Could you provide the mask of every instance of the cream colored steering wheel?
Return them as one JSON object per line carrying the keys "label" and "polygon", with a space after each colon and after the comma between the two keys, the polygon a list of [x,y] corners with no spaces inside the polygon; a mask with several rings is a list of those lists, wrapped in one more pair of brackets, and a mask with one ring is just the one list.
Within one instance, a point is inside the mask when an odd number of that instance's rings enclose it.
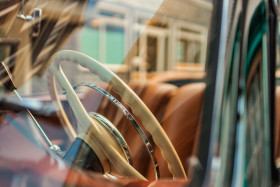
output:
{"label": "cream colored steering wheel", "polygon": [[108,82],[113,90],[121,96],[123,101],[132,109],[134,114],[143,122],[143,125],[151,135],[156,145],[160,148],[162,155],[167,162],[169,170],[173,174],[173,178],[187,178],[181,162],[172,144],[161,126],[151,112],[141,100],[121,79],[112,72],[104,67],[102,64],[88,56],[71,50],[65,50],[57,53],[52,57],[52,62],[50,66],[50,70],[54,75],[61,87],[65,90],[66,96],[75,116],[76,116],[78,124],[78,133],[80,137],[84,139],[95,152],[99,159],[101,160],[103,167],[108,163],[109,163],[110,170],[123,176],[125,176],[144,180],[146,179],[128,163],[120,153],[117,147],[118,147],[108,132],[100,126],[96,120],[89,116],[68,80],[62,70],[60,63],[62,61],[70,61],[79,64],[85,68],[89,69],[93,73],[99,76],[103,81]]}

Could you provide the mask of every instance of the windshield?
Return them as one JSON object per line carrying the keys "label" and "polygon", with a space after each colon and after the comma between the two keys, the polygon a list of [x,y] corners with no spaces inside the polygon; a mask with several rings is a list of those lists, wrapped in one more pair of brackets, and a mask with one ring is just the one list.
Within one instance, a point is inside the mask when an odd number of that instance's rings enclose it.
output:
{"label": "windshield", "polygon": [[[98,178],[98,181],[128,178],[147,180],[163,178],[187,178],[191,172],[191,168],[197,166],[196,152],[200,133],[200,123],[206,78],[206,53],[212,8],[212,0],[115,0],[49,1],[38,0],[16,1],[1,5],[0,29],[1,33],[0,48],[2,64],[1,106],[0,131],[1,146],[0,153],[0,164],[1,180],[12,186],[17,186],[22,183],[35,186],[44,184],[61,186],[68,183],[76,185],[85,177],[91,176],[89,181]],[[7,77],[7,69],[12,73]],[[72,176],[80,176],[75,180]],[[11,80],[15,86],[11,86]]]}

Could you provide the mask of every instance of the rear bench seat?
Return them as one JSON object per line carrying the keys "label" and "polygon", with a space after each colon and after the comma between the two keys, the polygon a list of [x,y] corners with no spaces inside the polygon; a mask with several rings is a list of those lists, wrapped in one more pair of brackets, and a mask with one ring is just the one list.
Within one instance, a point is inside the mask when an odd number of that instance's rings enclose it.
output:
{"label": "rear bench seat", "polygon": [[[148,107],[163,127],[179,155],[186,170],[187,168],[186,159],[191,156],[195,142],[195,138],[197,132],[205,84],[203,83],[195,83],[186,85],[179,88],[170,84],[154,82],[149,82],[145,83],[131,83],[129,85]],[[120,131],[126,140],[131,150],[133,158],[133,166],[150,180],[154,178],[153,168],[150,160],[143,143],[138,135],[136,131],[128,121],[114,105],[95,91],[91,89],[82,100],[82,102],[87,110],[97,112],[103,115],[111,121]],[[155,153],[157,157],[160,168],[161,177],[172,177],[167,168],[165,160],[161,157],[159,149],[155,146]],[[112,94],[118,99],[119,99],[119,96]]]}

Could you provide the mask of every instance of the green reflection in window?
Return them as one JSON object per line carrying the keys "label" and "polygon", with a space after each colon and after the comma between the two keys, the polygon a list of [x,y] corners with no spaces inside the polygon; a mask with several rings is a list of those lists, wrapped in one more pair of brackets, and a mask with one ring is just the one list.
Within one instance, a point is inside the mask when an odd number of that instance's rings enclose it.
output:
{"label": "green reflection in window", "polygon": [[99,32],[98,28],[96,28],[84,27],[81,33],[81,52],[82,52],[97,60],[99,60]]}
{"label": "green reflection in window", "polygon": [[120,64],[123,62],[124,56],[124,29],[120,27],[111,26],[107,26],[106,29],[106,63],[109,64]]}

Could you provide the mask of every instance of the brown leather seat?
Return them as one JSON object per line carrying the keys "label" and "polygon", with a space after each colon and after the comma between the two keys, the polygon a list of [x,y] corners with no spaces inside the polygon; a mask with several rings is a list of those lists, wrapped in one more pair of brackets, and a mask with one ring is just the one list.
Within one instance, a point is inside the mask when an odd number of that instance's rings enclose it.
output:
{"label": "brown leather seat", "polygon": [[[199,121],[204,88],[204,84],[202,83],[189,84],[179,88],[170,84],[154,82],[147,82],[145,83],[133,83],[128,84],[143,101],[155,116],[163,127],[172,142],[182,161],[185,168],[187,168],[186,161],[188,157],[192,154]],[[95,91],[90,90],[82,101],[88,111],[94,111],[103,115],[111,121],[120,131],[126,140],[131,150],[133,158],[133,166],[141,173],[150,179],[154,178],[153,168],[148,154],[141,139],[138,135],[136,131],[128,121],[114,105]],[[167,168],[166,162],[163,159],[158,148],[156,146],[155,150],[158,160],[162,177],[172,177]],[[119,99],[119,96],[112,94],[117,98]]]}
{"label": "brown leather seat", "polygon": [[[204,83],[197,83],[193,84],[189,84],[182,87],[177,90],[173,97],[170,101],[168,105],[163,119],[162,126],[165,131],[173,144],[181,160],[186,171],[187,171],[187,159],[192,155],[198,128],[199,124],[201,109],[202,104],[205,85]],[[160,173],[161,177],[165,178],[172,177],[172,176],[168,169],[165,161],[162,157],[158,148],[155,151],[157,156],[160,169]],[[149,177],[153,176],[153,169],[150,165],[147,175]]]}
{"label": "brown leather seat", "polygon": [[[163,84],[165,83],[160,84],[152,82],[148,82],[146,83],[133,83],[129,84],[129,85],[148,107],[160,123],[162,122],[165,111],[168,104],[174,93],[178,88],[174,86],[169,84]],[[143,142],[138,134],[131,124],[126,124],[127,119],[123,118],[119,123],[116,123],[116,125],[127,141],[131,150],[133,159],[133,166],[141,173],[145,175],[147,170],[150,159]],[[152,142],[150,135],[143,129],[147,136]],[[137,117],[136,119],[141,125],[140,121]]]}
{"label": "brown leather seat", "polygon": [[[118,129],[126,140],[129,146],[132,153],[133,161],[133,165],[139,172],[143,174],[147,171],[150,158],[146,150],[143,142],[140,137],[136,131],[133,127],[120,111],[106,98],[104,98],[94,90],[90,90],[85,96],[82,102],[87,110],[87,111],[91,111],[96,112],[104,116],[112,122]],[[163,119],[163,115],[164,117],[166,107],[170,99],[173,97],[177,87],[173,85],[164,83],[146,82],[144,83],[130,83],[129,85],[132,90],[138,95],[151,111],[155,116],[160,123]],[[114,97],[121,101],[120,97],[114,93],[110,92]],[[141,125],[140,120],[135,118],[137,122]],[[149,139],[150,137],[143,128]],[[106,88],[106,85],[102,85],[103,88]]]}

